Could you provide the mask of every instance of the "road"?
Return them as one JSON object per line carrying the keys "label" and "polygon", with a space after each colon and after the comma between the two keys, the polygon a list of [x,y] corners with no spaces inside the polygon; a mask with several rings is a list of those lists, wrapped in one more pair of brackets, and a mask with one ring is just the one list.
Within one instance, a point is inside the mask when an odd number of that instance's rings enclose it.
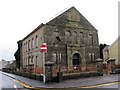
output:
{"label": "road", "polygon": [[[2,75],[2,80],[0,80],[0,83],[2,83],[1,87],[3,88],[12,88],[12,90],[20,90],[17,88],[23,88],[23,90],[28,90],[23,87],[30,87],[31,85],[31,88],[42,88],[40,87],[45,88],[63,88],[65,87],[66,89],[62,89],[62,90],[67,90],[69,88],[69,89],[68,90],[72,90],[73,90],[73,87],[79,88],[78,90],[81,88],[101,88],[100,90],[102,90],[102,88],[106,88],[106,89],[109,88],[111,90],[116,90],[118,87],[119,89],[120,84],[119,77],[120,74],[108,75],[94,77],[84,78],[77,79],[67,80],[63,81],[59,83],[54,82],[50,83],[47,83],[45,84],[37,80],[34,80],[19,76],[7,73],[2,74],[0,71],[0,75]],[[46,89],[44,90],[48,90],[50,89]],[[57,89],[53,89],[51,90],[55,90]],[[71,86],[72,89],[70,89]],[[116,89],[114,89],[115,87]],[[11,89],[7,89],[9,90]],[[61,90],[61,89],[59,89],[60,90]]]}
{"label": "road", "polygon": [[18,81],[14,79],[5,75],[0,72],[0,80],[1,78],[0,82],[1,86],[0,84],[0,90],[2,87],[2,90],[22,90],[20,89],[24,90],[22,89],[26,90],[28,89],[26,89],[17,82]]}
{"label": "road", "polygon": [[82,86],[79,88],[119,88],[120,82],[118,81],[114,82],[111,82],[98,84],[86,86]]}

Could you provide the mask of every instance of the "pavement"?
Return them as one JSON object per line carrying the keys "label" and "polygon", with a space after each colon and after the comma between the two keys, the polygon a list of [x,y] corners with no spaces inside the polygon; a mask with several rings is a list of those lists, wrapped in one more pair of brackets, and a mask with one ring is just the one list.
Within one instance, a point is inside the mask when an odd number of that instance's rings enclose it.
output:
{"label": "pavement", "polygon": [[115,74],[109,75],[99,76],[84,78],[77,79],[65,80],[61,82],[57,83],[55,82],[45,83],[45,84],[42,82],[38,80],[35,80],[20,76],[8,73],[2,72],[4,75],[8,75],[7,76],[12,78],[16,80],[17,83],[18,81],[19,85],[21,82],[21,85],[27,88],[79,88],[88,86],[99,85],[104,84],[104,85],[108,83],[118,82],[120,81],[119,76],[120,78],[120,74]]}

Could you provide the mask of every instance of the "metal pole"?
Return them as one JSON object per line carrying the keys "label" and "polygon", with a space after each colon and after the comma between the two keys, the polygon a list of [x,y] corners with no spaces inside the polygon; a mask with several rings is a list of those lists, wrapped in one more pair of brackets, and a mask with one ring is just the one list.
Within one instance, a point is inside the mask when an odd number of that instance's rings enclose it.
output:
{"label": "metal pole", "polygon": [[61,69],[60,64],[60,41],[58,44],[58,55],[59,67],[59,74],[61,70],[60,71],[60,67]]}
{"label": "metal pole", "polygon": [[43,53],[43,82],[46,83],[45,76],[45,53]]}

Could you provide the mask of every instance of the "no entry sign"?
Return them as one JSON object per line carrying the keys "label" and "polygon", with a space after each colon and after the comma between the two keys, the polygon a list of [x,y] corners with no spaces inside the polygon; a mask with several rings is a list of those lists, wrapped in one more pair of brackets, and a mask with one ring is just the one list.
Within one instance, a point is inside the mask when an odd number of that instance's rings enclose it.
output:
{"label": "no entry sign", "polygon": [[41,52],[43,52],[43,53],[47,51],[47,48],[46,43],[43,43],[40,48]]}

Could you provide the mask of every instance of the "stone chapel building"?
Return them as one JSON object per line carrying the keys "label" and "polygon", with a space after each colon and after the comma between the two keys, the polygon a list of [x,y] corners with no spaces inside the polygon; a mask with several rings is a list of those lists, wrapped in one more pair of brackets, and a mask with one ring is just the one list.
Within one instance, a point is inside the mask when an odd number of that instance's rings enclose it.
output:
{"label": "stone chapel building", "polygon": [[[98,32],[94,26],[74,7],[72,7],[67,10],[48,22],[44,24],[43,23],[38,26],[38,27],[25,37],[21,40],[22,45],[21,48],[21,56],[20,54],[21,59],[20,64],[22,68],[38,68],[42,70],[44,66],[43,64],[46,62],[53,62],[56,67],[59,63],[60,64],[62,65],[60,67],[64,66],[71,70],[78,67],[79,66],[84,66],[88,64],[92,64],[98,57],[99,59],[99,49]],[[46,43],[47,47],[47,52],[45,52],[45,56],[43,57],[43,54],[40,50],[40,46],[44,43]]]}

